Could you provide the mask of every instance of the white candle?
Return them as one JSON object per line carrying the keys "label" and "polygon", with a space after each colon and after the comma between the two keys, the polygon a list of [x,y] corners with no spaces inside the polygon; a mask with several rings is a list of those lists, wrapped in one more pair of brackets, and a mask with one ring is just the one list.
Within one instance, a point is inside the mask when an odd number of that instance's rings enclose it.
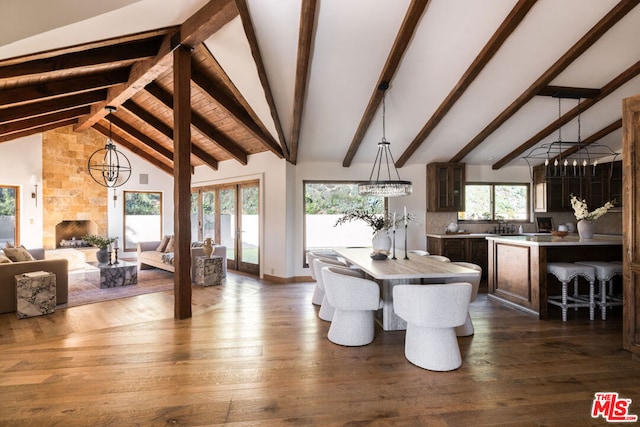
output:
{"label": "white candle", "polygon": [[110,244],[108,244],[108,250],[110,253],[112,249],[112,245]]}
{"label": "white candle", "polygon": [[117,251],[118,247],[118,239],[116,238],[114,242],[114,249],[116,249]]}
{"label": "white candle", "polygon": [[407,226],[407,210],[405,205],[404,208],[404,225]]}
{"label": "white candle", "polygon": [[395,231],[396,227],[396,214],[394,211],[393,216],[393,231]]}

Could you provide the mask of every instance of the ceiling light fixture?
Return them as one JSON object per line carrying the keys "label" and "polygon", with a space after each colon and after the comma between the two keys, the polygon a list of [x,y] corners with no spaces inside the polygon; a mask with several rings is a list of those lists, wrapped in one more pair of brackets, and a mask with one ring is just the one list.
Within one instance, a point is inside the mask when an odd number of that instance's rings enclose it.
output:
{"label": "ceiling light fixture", "polygon": [[[594,143],[584,143],[581,138],[580,98],[578,98],[578,113],[577,117],[578,133],[577,141],[563,141],[561,126],[558,130],[558,139],[554,142],[543,144],[533,149],[523,158],[529,166],[532,180],[533,180],[533,169],[537,166],[544,164],[544,174],[545,180],[556,178],[591,178],[595,176],[598,162],[604,160],[614,162],[619,154],[606,145]],[[561,117],[561,97],[558,97],[558,116]],[[613,168],[608,172],[612,173]]]}
{"label": "ceiling light fixture", "polygon": [[[105,147],[94,152],[90,157],[88,161],[88,171],[94,181],[103,186],[109,188],[119,187],[128,181],[132,173],[131,165],[128,159],[122,152],[117,149],[112,140],[112,126],[110,116],[109,117],[109,137]],[[117,109],[113,106],[108,106],[104,108],[111,114]]]}
{"label": "ceiling light fixture", "polygon": [[[412,191],[412,182],[401,180],[392,155],[390,149],[390,143],[386,140],[385,133],[386,131],[385,126],[386,108],[385,103],[386,91],[389,86],[388,82],[382,82],[377,89],[383,91],[382,106],[382,116],[383,134],[381,142],[378,143],[378,149],[375,161],[368,181],[358,183],[358,190],[359,194],[364,196],[385,197],[393,197],[409,195]],[[386,166],[387,180],[381,180],[381,172]],[[391,168],[394,170],[396,179],[392,179]],[[375,174],[375,181],[373,179]]]}

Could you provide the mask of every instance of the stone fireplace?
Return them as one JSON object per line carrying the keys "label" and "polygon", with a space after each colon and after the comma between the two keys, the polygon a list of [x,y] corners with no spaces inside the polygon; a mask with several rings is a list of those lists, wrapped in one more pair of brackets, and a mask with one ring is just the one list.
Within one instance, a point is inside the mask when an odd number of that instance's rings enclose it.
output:
{"label": "stone fireplace", "polygon": [[56,248],[73,248],[90,246],[80,238],[83,236],[89,234],[97,234],[97,226],[93,221],[85,220],[63,220],[55,226],[55,236]]}
{"label": "stone fireplace", "polygon": [[93,181],[87,171],[87,160],[94,151],[105,146],[105,137],[93,129],[76,133],[71,125],[43,132],[42,148],[43,152],[43,174],[42,178],[43,210],[43,248],[48,249],[61,248],[60,241],[78,239],[85,234],[94,234],[106,236],[108,229],[108,190]]}

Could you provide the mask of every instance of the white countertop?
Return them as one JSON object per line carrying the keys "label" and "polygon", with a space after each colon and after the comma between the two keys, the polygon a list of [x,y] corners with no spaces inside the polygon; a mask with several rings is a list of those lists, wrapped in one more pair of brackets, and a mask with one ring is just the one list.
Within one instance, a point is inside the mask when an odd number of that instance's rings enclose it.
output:
{"label": "white countertop", "polygon": [[577,233],[573,233],[564,237],[554,236],[549,234],[543,235],[530,235],[508,236],[489,235],[485,239],[501,242],[531,246],[594,246],[617,245],[622,245],[622,236],[614,235],[594,235],[593,239],[580,239]]}

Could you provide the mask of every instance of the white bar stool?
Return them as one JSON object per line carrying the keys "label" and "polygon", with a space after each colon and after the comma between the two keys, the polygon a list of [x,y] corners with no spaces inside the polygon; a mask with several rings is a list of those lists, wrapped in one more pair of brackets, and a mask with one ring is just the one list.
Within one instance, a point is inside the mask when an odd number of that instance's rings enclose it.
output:
{"label": "white bar stool", "polygon": [[[562,262],[551,262],[547,264],[547,273],[555,276],[562,283],[562,294],[559,296],[547,296],[547,303],[561,307],[562,311],[562,321],[567,321],[567,308],[589,307],[589,314],[590,320],[594,320],[595,311],[594,285],[596,274],[594,268],[587,265]],[[578,285],[578,280],[580,276],[585,278],[589,283],[589,296],[588,301],[576,295],[572,296],[568,296],[567,288],[569,283],[573,278],[575,290]]]}
{"label": "white bar stool", "polygon": [[[598,298],[595,300],[596,305],[600,307],[602,320],[606,320],[606,315],[607,307],[616,306],[620,306],[623,304],[622,299],[613,295],[612,282],[613,277],[623,274],[623,268],[622,264],[600,261],[583,261],[575,263],[593,267],[600,285]],[[607,283],[609,283],[609,291],[607,294]]]}

